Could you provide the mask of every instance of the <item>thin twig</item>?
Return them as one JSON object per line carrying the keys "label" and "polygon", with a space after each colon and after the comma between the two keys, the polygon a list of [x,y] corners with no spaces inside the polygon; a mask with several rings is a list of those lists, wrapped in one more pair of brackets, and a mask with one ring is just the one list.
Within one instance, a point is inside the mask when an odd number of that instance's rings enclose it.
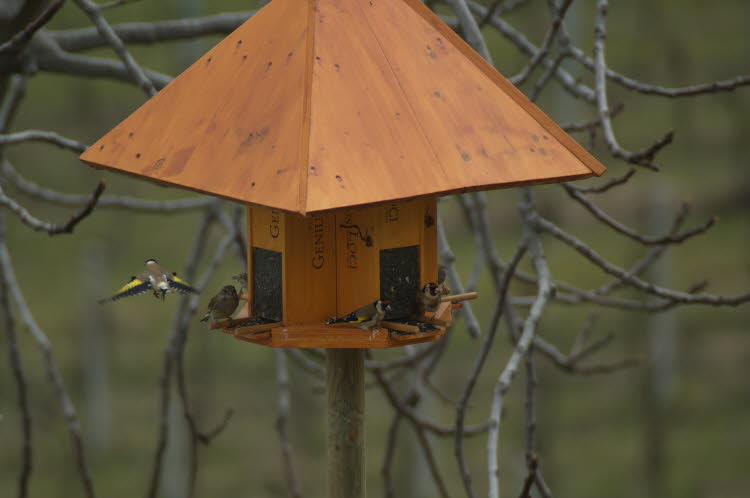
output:
{"label": "thin twig", "polygon": [[562,184],[562,186],[570,197],[575,200],[597,219],[614,230],[644,245],[654,245],[677,244],[681,243],[690,238],[704,233],[710,229],[717,221],[717,217],[711,217],[702,224],[698,226],[680,233],[657,236],[651,236],[643,235],[633,229],[628,227],[611,217],[594,203],[577,190],[567,184]]}
{"label": "thin twig", "polygon": [[275,348],[274,355],[276,366],[278,394],[277,395],[277,408],[276,429],[279,439],[281,448],[284,480],[287,485],[289,493],[293,498],[300,498],[302,496],[292,461],[292,457],[287,426],[290,409],[290,387],[289,376],[286,365],[286,358],[283,351]]}
{"label": "thin twig", "polygon": [[535,103],[542,91],[558,69],[565,60],[568,55],[564,52],[560,52],[555,58],[552,64],[547,67],[542,75],[537,80],[528,95],[529,100]]}
{"label": "thin twig", "polygon": [[620,146],[615,135],[610,116],[609,106],[606,87],[606,75],[605,46],[606,31],[605,22],[608,6],[608,0],[597,0],[597,14],[595,24],[594,49],[595,67],[595,87],[597,99],[597,104],[604,134],[604,138],[613,156],[624,160],[630,163],[646,167],[653,170],[660,169],[653,161],[655,154],[672,141],[672,132],[669,132],[651,146],[639,152],[631,152],[624,149]]}
{"label": "thin twig", "polygon": [[53,132],[38,130],[28,130],[7,134],[0,134],[0,145],[16,144],[20,143],[37,141],[40,142],[46,142],[77,153],[82,153],[87,149],[86,145]]}
{"label": "thin twig", "polygon": [[4,274],[0,279],[0,305],[5,316],[5,333],[10,365],[16,387],[18,404],[21,416],[21,448],[18,495],[19,498],[27,498],[28,490],[32,469],[32,416],[28,399],[26,378],[22,366],[17,340],[15,322],[8,297],[8,290]]}
{"label": "thin twig", "polygon": [[[189,210],[201,209],[216,201],[213,197],[203,196],[171,201],[160,201],[112,195],[102,195],[96,205],[97,209],[119,209],[145,213],[177,214]],[[68,194],[42,187],[24,178],[12,167],[8,161],[3,161],[2,174],[17,189],[21,192],[37,199],[56,204],[72,206],[84,205],[90,201],[91,195]]]}
{"label": "thin twig", "polygon": [[[167,41],[194,39],[202,36],[221,35],[230,34],[256,12],[223,13],[197,18],[127,23],[112,26],[113,30],[124,43],[133,44],[151,44]],[[106,41],[94,27],[50,32],[52,39],[56,41],[63,50],[70,52],[76,52],[100,47],[106,45]]]}
{"label": "thin twig", "polygon": [[[462,293],[465,291],[455,266],[455,256],[452,251],[445,233],[441,217],[438,216],[437,226],[438,242],[438,249],[441,260],[446,268],[449,283],[453,292]],[[464,302],[463,307],[460,311],[460,315],[465,321],[467,330],[470,336],[474,338],[481,336],[481,329],[471,306],[469,302]]]}
{"label": "thin twig", "polygon": [[[490,25],[515,46],[522,53],[528,57],[532,57],[538,50],[536,46],[532,43],[522,34],[499,16],[494,16],[489,21]],[[594,91],[561,67],[554,72],[554,79],[559,82],[568,93],[576,98],[582,99],[590,103],[595,103],[596,96]],[[488,11],[485,7],[474,1],[469,1],[469,8],[473,12],[481,17],[486,16]],[[546,68],[554,63],[548,59],[543,59],[541,64]]]}
{"label": "thin twig", "polygon": [[582,193],[593,194],[597,194],[606,192],[615,187],[625,184],[636,174],[636,168],[631,168],[622,176],[611,179],[605,182],[600,185],[588,187],[582,187],[575,185],[567,184],[575,190]]}
{"label": "thin twig", "polygon": [[[481,29],[492,17],[507,14],[521,6],[528,3],[529,0],[495,0],[487,10],[486,14],[482,17],[478,24]],[[508,3],[503,3],[505,1]]]}
{"label": "thin twig", "polygon": [[[171,398],[171,381],[176,362],[174,361],[180,347],[180,331],[183,320],[182,315],[187,305],[187,298],[180,298],[178,312],[174,316],[172,329],[168,337],[167,346],[163,354],[163,362],[158,381],[160,397],[159,414],[157,434],[157,443],[155,449],[147,493],[147,497],[154,498],[158,497],[166,447],[170,435],[168,421]],[[197,263],[204,249],[209,227],[214,217],[210,208],[207,208],[196,234],[191,251],[186,264],[187,273],[186,278],[190,281],[190,276],[194,274]]]}
{"label": "thin twig", "polygon": [[511,356],[506,364],[493,389],[493,393],[487,447],[489,487],[488,492],[489,498],[499,498],[499,479],[498,446],[499,428],[504,397],[516,373],[521,360],[533,342],[541,315],[552,293],[552,279],[543,254],[542,247],[534,227],[530,222],[533,210],[529,188],[521,188],[521,200],[519,205],[525,225],[527,241],[533,264],[538,276],[538,290],[537,297],[523,325],[523,330]]}
{"label": "thin twig", "polygon": [[41,351],[45,371],[62,410],[73,445],[77,470],[83,486],[84,495],[88,498],[95,498],[95,493],[85,456],[83,438],[80,423],[74,406],[66,390],[63,379],[57,367],[52,351],[52,347],[45,333],[38,325],[31,312],[21,291],[13,270],[13,265],[5,241],[5,230],[4,225],[0,229],[0,266],[5,284],[19,311],[21,320]]}
{"label": "thin twig", "polygon": [[[546,56],[559,30],[565,15],[573,0],[563,0],[562,4],[557,9],[553,9],[553,17],[552,22],[546,33],[542,43],[526,65],[522,69],[520,72],[509,79],[514,85],[519,86],[526,82],[529,76]],[[559,67],[559,62],[552,67]]]}
{"label": "thin twig", "polygon": [[98,8],[101,10],[118,7],[124,5],[136,2],[137,0],[114,0],[106,3],[98,4]]}
{"label": "thin twig", "polygon": [[471,371],[466,381],[464,389],[456,407],[456,416],[454,442],[454,454],[456,458],[467,495],[471,498],[475,496],[471,482],[471,477],[465,459],[463,449],[463,430],[466,410],[478,378],[492,346],[498,325],[504,309],[509,284],[516,267],[526,251],[526,242],[520,242],[503,275],[492,317],[481,347],[476,357]]}
{"label": "thin twig", "polygon": [[94,191],[91,195],[89,200],[82,210],[72,216],[67,222],[60,224],[54,224],[42,221],[36,218],[32,215],[22,206],[12,199],[6,196],[2,188],[0,186],[0,205],[6,207],[12,212],[17,215],[24,224],[33,230],[38,231],[45,231],[50,235],[55,235],[63,233],[72,233],[75,226],[92,212],[105,187],[104,181],[100,181]]}
{"label": "thin twig", "polygon": [[34,35],[40,29],[52,19],[57,12],[64,4],[66,0],[53,0],[38,17],[4,43],[0,44],[0,54],[18,49],[25,45]]}
{"label": "thin twig", "polygon": [[675,303],[688,304],[703,304],[717,306],[736,306],[750,301],[750,293],[733,296],[721,296],[706,294],[688,294],[657,286],[652,283],[645,281],[610,263],[595,251],[575,237],[565,232],[549,221],[534,213],[533,222],[539,229],[548,233],[572,248],[605,272],[618,278],[625,284],[646,293],[667,299]]}
{"label": "thin twig", "polygon": [[393,416],[392,420],[389,426],[382,466],[381,467],[381,473],[384,483],[385,498],[395,498],[395,488],[393,482],[392,469],[395,458],[395,454],[398,431],[402,420],[402,416],[396,412]]}
{"label": "thin twig", "polygon": [[97,29],[100,34],[108,43],[124,64],[133,79],[143,90],[150,97],[158,93],[151,81],[126,49],[125,45],[105,19],[100,11],[99,6],[90,0],[74,0],[79,7],[90,19]]}
{"label": "thin twig", "polygon": [[491,65],[493,64],[492,58],[485,40],[478,25],[467,4],[466,0],[444,0],[447,5],[452,9],[456,16],[461,28],[462,36],[471,47]]}

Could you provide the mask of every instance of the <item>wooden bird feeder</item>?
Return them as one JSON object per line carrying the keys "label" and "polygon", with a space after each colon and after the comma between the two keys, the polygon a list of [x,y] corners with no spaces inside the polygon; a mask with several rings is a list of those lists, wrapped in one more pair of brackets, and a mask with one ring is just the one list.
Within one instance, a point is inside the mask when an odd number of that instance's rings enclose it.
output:
{"label": "wooden bird feeder", "polygon": [[[599,163],[417,0],[273,0],[80,156],[88,164],[248,204],[250,306],[239,318],[254,316],[259,321],[231,322],[223,330],[245,340],[276,347],[370,348],[394,346],[435,339],[445,331],[444,325],[431,332],[411,335],[391,334],[383,328],[368,332],[344,325],[323,326],[325,318],[343,315],[380,297],[393,301],[392,316],[403,317],[415,310],[414,297],[420,286],[437,278],[436,197],[453,193],[586,178],[605,171]],[[435,318],[450,324],[450,308],[442,306]]]}
{"label": "wooden bird feeder", "polygon": [[419,0],[273,0],[80,156],[87,164],[247,204],[250,307],[243,314],[258,320],[244,324],[236,320],[222,329],[243,340],[278,347],[367,348],[395,346],[436,339],[451,321],[451,303],[443,303],[433,319],[437,330],[416,334],[389,334],[386,329],[365,331],[346,325],[323,326],[325,318],[343,315],[380,297],[392,300],[397,316],[412,313],[417,290],[425,283],[437,280],[436,197],[456,193],[580,179],[602,174],[605,168],[475,52]]}

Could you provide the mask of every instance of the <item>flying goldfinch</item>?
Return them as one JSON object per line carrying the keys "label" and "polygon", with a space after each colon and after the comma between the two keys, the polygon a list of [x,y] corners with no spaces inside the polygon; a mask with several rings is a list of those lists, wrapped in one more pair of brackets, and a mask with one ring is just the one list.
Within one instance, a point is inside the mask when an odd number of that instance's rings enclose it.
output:
{"label": "flying goldfinch", "polygon": [[233,285],[225,285],[218,294],[211,298],[208,305],[208,309],[205,315],[200,321],[205,322],[210,319],[214,322],[224,319],[231,319],[232,315],[236,309],[239,303],[239,296],[236,289]]}
{"label": "flying goldfinch", "polygon": [[426,311],[433,312],[437,311],[438,306],[441,301],[441,297],[440,286],[435,283],[428,283],[423,286],[421,291],[417,292],[416,297],[419,311],[422,312]]}
{"label": "flying goldfinch", "polygon": [[385,316],[386,312],[391,311],[390,301],[378,299],[377,301],[359,308],[345,316],[340,318],[331,318],[324,323],[327,325],[338,323],[347,323],[366,330],[379,327]]}
{"label": "flying goldfinch", "polygon": [[140,295],[150,290],[152,291],[155,297],[163,299],[168,292],[178,292],[183,294],[200,292],[183,280],[177,277],[176,273],[169,273],[164,271],[155,259],[148,259],[145,264],[145,270],[136,276],[131,277],[131,281],[118,290],[116,294],[109,298],[100,300],[99,304],[117,300],[121,298]]}

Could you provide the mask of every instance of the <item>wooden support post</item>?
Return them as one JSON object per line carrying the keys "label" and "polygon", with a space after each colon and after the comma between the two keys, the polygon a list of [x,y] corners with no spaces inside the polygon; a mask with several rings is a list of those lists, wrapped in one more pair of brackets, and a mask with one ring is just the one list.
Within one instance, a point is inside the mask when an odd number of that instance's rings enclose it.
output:
{"label": "wooden support post", "polygon": [[329,498],[365,498],[364,472],[364,349],[327,349],[328,437],[328,480]]}

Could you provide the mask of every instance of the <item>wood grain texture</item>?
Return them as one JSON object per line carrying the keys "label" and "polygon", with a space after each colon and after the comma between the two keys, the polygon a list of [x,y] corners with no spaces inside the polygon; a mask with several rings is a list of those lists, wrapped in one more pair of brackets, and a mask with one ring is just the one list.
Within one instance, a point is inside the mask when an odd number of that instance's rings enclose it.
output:
{"label": "wood grain texture", "polygon": [[451,303],[441,303],[433,316],[439,322],[437,331],[411,335],[389,334],[387,330],[383,328],[366,331],[344,324],[325,326],[319,322],[315,322],[292,326],[282,326],[274,328],[268,333],[258,333],[257,328],[253,328],[219,329],[224,333],[233,336],[238,340],[271,347],[316,348],[336,349],[345,348],[389,348],[434,341],[443,336],[452,322],[452,308]]}
{"label": "wood grain texture", "polygon": [[273,0],[180,75],[171,83],[86,151],[80,159],[94,166],[104,167],[238,201],[296,211],[305,209],[300,204],[300,161],[305,155],[301,149],[304,119],[308,37],[308,12],[313,4],[306,0]]}
{"label": "wood grain texture", "polygon": [[252,233],[252,242],[249,247],[255,247],[283,253],[285,248],[286,226],[286,213],[279,210],[263,207],[253,207],[249,227],[250,233]]}
{"label": "wood grain texture", "polygon": [[326,353],[326,382],[328,426],[327,443],[328,473],[328,498],[364,498],[366,494],[365,481],[365,406],[364,381],[365,373],[363,348],[350,350],[331,350]]}
{"label": "wood grain texture", "polygon": [[377,207],[335,211],[336,235],[337,270],[337,316],[342,316],[362,306],[373,302],[379,298],[380,287],[379,282],[379,254],[377,244],[378,234],[376,230]]}
{"label": "wood grain texture", "polygon": [[420,233],[422,226],[422,217],[423,201],[420,199],[403,202],[392,202],[375,207],[375,220],[377,237],[376,241],[379,250],[419,245],[420,241]]}
{"label": "wood grain texture", "polygon": [[344,348],[388,348],[433,341],[445,334],[445,327],[440,327],[437,331],[421,334],[399,336],[395,334],[389,334],[386,329],[375,329],[369,332],[350,326],[325,326],[319,323],[311,323],[293,326],[273,328],[269,334],[246,334],[243,328],[231,329],[221,329],[222,332],[232,335],[237,339],[256,344],[272,347],[311,348],[339,349]]}
{"label": "wood grain texture", "polygon": [[263,205],[301,214],[449,193],[579,179],[602,174],[605,168],[487,63],[418,0],[273,0],[80,157],[87,163],[253,205]]}
{"label": "wood grain texture", "polygon": [[286,219],[285,279],[284,286],[286,297],[284,308],[284,322],[289,325],[305,322],[317,321],[321,323],[326,319],[336,314],[337,293],[336,266],[335,216],[332,212],[305,217],[296,214],[288,213]]}

